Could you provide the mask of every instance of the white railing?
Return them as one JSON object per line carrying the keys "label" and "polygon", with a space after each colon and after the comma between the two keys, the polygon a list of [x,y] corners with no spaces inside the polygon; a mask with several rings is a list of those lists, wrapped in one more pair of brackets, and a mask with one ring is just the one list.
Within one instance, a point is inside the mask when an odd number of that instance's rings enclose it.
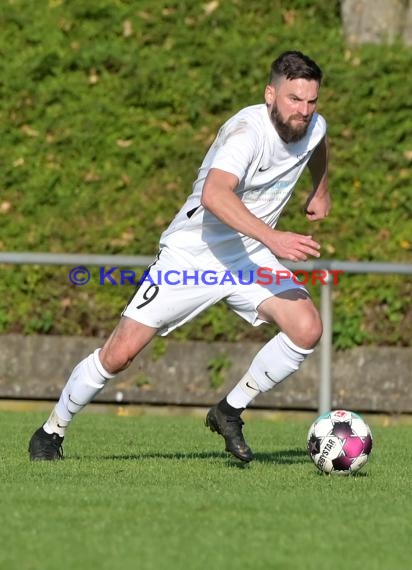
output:
{"label": "white railing", "polygon": [[[333,280],[333,272],[339,272],[355,274],[373,273],[378,274],[395,274],[412,275],[412,264],[376,262],[352,262],[329,260],[318,260],[296,263],[281,261],[291,271],[301,271],[309,273],[319,270],[325,270],[322,280],[320,310],[323,323],[323,335],[320,343],[321,357],[320,377],[318,407],[319,414],[331,410],[332,364],[333,302],[332,298]],[[111,255],[77,254],[41,253],[21,252],[0,252],[0,263],[5,264],[26,265],[54,265],[81,266],[140,267],[145,267],[153,261],[153,256]]]}

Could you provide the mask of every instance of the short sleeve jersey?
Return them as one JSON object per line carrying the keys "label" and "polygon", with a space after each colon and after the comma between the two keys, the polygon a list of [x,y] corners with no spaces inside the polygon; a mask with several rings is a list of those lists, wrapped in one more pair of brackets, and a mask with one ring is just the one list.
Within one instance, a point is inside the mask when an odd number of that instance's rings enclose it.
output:
{"label": "short sleeve jersey", "polygon": [[267,253],[267,248],[256,240],[235,231],[221,221],[201,205],[201,195],[204,182],[210,169],[215,168],[234,174],[238,178],[239,182],[235,192],[246,207],[256,216],[272,227],[274,227],[311,155],[326,134],[326,123],[323,117],[315,113],[304,137],[296,143],[285,143],[279,136],[271,121],[265,103],[244,108],[224,123],[206,155],[200,168],[190,196],[170,225],[163,233],[160,239],[160,246],[168,248],[192,265],[194,259],[199,267],[217,269],[244,266],[248,259],[251,263],[258,262],[262,253]]}

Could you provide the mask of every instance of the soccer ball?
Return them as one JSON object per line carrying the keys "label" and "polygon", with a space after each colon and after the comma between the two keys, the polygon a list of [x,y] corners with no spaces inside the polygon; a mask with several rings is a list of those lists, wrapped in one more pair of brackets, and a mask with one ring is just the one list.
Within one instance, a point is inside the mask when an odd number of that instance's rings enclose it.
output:
{"label": "soccer ball", "polygon": [[307,439],[307,448],[309,455],[318,469],[325,473],[348,475],[357,472],[367,461],[372,448],[372,435],[369,427],[361,417],[354,412],[343,410],[336,410],[319,416],[309,429]]}

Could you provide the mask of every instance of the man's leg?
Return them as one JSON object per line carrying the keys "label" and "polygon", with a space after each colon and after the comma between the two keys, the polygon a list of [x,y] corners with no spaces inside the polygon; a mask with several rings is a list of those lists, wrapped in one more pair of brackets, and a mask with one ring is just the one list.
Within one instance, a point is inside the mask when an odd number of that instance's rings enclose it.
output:
{"label": "man's leg", "polygon": [[242,430],[243,422],[240,416],[242,412],[259,394],[272,389],[298,369],[306,357],[312,353],[322,333],[322,327],[320,315],[307,293],[298,289],[294,289],[269,298],[262,302],[258,308],[258,315],[261,320],[276,323],[281,331],[258,352],[245,375],[225,398],[210,410],[206,419],[206,423],[212,431],[216,431],[224,437],[227,450],[240,459],[247,462],[253,459],[253,454],[243,437]]}
{"label": "man's leg", "polygon": [[119,323],[102,348],[96,350],[77,365],[72,372],[62,392],[59,400],[45,424],[34,433],[29,444],[29,451],[31,460],[53,460],[62,458],[62,443],[67,429],[74,416],[96,397],[110,379],[114,377],[118,372],[127,368],[134,358],[150,341],[158,330],[123,316]]}

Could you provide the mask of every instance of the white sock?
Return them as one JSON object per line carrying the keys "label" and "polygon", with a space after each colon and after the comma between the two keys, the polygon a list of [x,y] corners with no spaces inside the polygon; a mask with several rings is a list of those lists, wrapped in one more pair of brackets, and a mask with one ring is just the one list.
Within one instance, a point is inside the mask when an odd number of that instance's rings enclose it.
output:
{"label": "white sock", "polygon": [[260,389],[248,370],[246,373],[238,383],[227,396],[226,400],[230,406],[237,409],[242,408],[246,408],[249,403],[260,393]]}
{"label": "white sock", "polygon": [[72,372],[62,392],[59,400],[43,428],[48,433],[56,433],[62,437],[64,437],[66,429],[74,416],[96,396],[104,387],[107,381],[115,376],[107,372],[103,367],[100,361],[99,356],[100,349],[97,349],[77,365]]}
{"label": "white sock", "polygon": [[261,348],[253,360],[248,371],[229,394],[226,398],[228,404],[235,408],[246,408],[259,393],[265,392],[271,389],[284,380],[290,375],[297,370],[306,357],[313,352],[313,349],[304,349],[294,344],[282,331]]}
{"label": "white sock", "polygon": [[46,422],[43,426],[44,431],[50,434],[57,433],[59,436],[64,437],[66,429],[70,421],[66,421],[58,417],[56,411],[56,407],[55,407]]}

